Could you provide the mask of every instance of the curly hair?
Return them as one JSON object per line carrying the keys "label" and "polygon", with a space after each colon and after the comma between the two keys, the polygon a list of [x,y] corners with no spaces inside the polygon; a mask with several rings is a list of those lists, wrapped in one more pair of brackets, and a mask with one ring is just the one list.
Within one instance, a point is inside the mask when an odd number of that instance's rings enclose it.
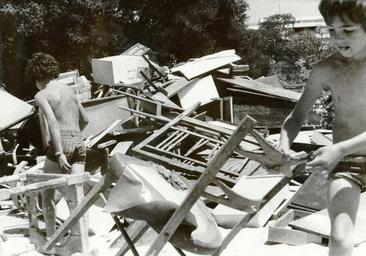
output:
{"label": "curly hair", "polygon": [[366,30],[366,0],[321,0],[319,6],[319,10],[321,14],[324,18],[327,23],[331,23],[332,19],[336,16],[338,16],[342,19],[348,18],[351,21],[357,24],[361,24],[364,30]]}
{"label": "curly hair", "polygon": [[54,57],[48,54],[40,52],[38,52],[33,54],[29,60],[28,60],[25,72],[26,72],[26,77],[31,81],[40,81],[48,79],[53,79],[57,78],[60,72],[60,69],[59,64],[55,59]]}

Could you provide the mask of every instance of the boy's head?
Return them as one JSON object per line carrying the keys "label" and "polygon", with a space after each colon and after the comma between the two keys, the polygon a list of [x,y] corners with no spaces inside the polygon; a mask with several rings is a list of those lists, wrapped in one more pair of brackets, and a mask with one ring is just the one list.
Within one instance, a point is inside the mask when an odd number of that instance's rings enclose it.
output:
{"label": "boy's head", "polygon": [[40,52],[36,52],[38,53],[34,53],[28,61],[26,68],[26,75],[31,81],[36,82],[51,80],[57,78],[60,72],[59,64],[55,59],[53,56]]}
{"label": "boy's head", "polygon": [[352,22],[357,24],[361,24],[364,30],[366,31],[366,0],[321,0],[319,7],[320,12],[324,18],[327,24],[331,24],[334,18],[337,17],[341,18],[343,20],[348,20]]}

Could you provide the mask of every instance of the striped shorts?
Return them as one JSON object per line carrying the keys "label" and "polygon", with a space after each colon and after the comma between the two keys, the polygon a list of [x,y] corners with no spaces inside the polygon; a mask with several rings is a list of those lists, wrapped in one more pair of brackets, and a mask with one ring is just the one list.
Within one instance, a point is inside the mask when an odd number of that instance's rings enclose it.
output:
{"label": "striped shorts", "polygon": [[366,157],[364,156],[348,156],[344,158],[343,158],[331,173],[330,172],[329,178],[345,178],[351,180],[360,186],[361,190],[362,191],[366,191]]}
{"label": "striped shorts", "polygon": [[[60,132],[61,136],[61,140],[63,152],[66,157],[70,165],[76,163],[81,164],[85,164],[86,160],[86,149],[81,132],[76,130],[62,130]],[[53,143],[50,143],[50,146],[48,147],[46,155],[49,160],[56,162],[59,161],[55,155],[55,151]]]}

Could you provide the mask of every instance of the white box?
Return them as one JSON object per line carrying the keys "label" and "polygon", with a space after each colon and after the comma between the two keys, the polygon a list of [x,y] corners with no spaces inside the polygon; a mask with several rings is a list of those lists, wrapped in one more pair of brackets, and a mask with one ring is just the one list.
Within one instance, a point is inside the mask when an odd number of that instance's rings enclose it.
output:
{"label": "white box", "polygon": [[144,60],[142,56],[120,55],[96,59],[92,59],[92,69],[94,82],[101,84],[108,85],[113,85],[121,82],[125,84],[131,84],[138,83],[142,81],[142,77],[139,71],[147,72],[149,68],[148,63]]}

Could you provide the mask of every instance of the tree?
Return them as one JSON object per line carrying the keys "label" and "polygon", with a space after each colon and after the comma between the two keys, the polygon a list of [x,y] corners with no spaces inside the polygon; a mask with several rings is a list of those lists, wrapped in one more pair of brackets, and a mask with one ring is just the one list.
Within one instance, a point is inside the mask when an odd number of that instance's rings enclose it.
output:
{"label": "tree", "polygon": [[162,64],[170,64],[176,62],[185,61],[189,58],[202,56],[225,48],[238,48],[241,42],[247,5],[245,0],[181,0],[177,1],[161,0],[153,1],[141,0],[17,0],[2,0],[0,6],[0,19],[3,39],[4,80],[13,93],[23,98],[32,98],[33,94],[28,90],[33,86],[25,85],[24,67],[29,56],[36,51],[45,51],[55,56],[60,63],[62,71],[77,69],[83,74],[88,75],[91,71],[90,59],[96,57],[102,57],[119,54],[124,50],[137,42],[144,44],[155,51],[156,59]]}
{"label": "tree", "polygon": [[239,49],[239,53],[246,62],[251,66],[250,74],[253,78],[275,74],[279,75],[285,82],[294,83],[300,83],[304,82],[313,63],[318,61],[331,52],[328,42],[315,37],[314,33],[306,32],[295,32],[293,29],[294,17],[289,14],[283,14],[279,15],[274,15],[267,18],[261,23],[258,30],[249,30]]}

